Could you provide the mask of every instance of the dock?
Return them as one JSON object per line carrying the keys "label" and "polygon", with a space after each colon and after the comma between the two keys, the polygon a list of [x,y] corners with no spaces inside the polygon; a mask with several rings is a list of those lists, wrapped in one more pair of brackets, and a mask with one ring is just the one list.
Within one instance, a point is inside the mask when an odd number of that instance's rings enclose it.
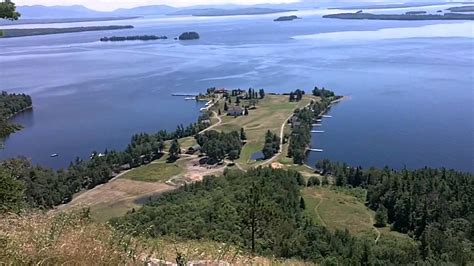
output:
{"label": "dock", "polygon": [[195,97],[199,95],[200,94],[194,93],[173,93],[172,96],[176,96],[189,97]]}
{"label": "dock", "polygon": [[325,133],[325,131],[316,130],[312,130],[311,133]]}
{"label": "dock", "polygon": [[323,149],[308,149],[309,151],[316,152],[323,152]]}
{"label": "dock", "polygon": [[313,127],[318,127],[322,126],[322,124],[312,124]]}
{"label": "dock", "polygon": [[332,118],[332,116],[330,115],[322,115],[323,118]]}

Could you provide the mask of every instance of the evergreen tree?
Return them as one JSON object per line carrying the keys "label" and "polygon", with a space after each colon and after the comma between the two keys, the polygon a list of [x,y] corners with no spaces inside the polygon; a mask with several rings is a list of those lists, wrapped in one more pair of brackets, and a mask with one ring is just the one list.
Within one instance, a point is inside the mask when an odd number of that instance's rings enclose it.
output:
{"label": "evergreen tree", "polygon": [[375,215],[375,226],[378,227],[385,227],[387,222],[387,210],[383,204],[380,204],[380,205]]}
{"label": "evergreen tree", "polygon": [[177,139],[174,139],[171,144],[170,148],[169,149],[170,158],[172,159],[176,159],[179,158],[179,154],[181,154],[181,150],[180,145]]}
{"label": "evergreen tree", "polygon": [[240,139],[243,141],[247,140],[246,134],[243,127],[242,129],[241,127],[240,134]]}

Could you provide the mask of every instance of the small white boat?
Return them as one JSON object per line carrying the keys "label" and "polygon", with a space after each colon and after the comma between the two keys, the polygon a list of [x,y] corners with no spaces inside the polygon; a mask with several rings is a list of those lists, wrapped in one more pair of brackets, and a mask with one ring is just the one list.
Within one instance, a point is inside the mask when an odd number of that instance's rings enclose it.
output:
{"label": "small white boat", "polygon": [[186,97],[185,100],[194,100],[197,98],[193,97]]}
{"label": "small white boat", "polygon": [[50,157],[58,157],[59,155],[55,153],[53,154],[51,154]]}

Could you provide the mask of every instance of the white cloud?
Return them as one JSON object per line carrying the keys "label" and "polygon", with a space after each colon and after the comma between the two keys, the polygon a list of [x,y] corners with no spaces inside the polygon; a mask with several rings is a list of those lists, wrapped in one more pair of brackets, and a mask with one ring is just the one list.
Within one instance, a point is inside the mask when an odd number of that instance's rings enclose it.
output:
{"label": "white cloud", "polygon": [[268,3],[272,4],[287,3],[299,2],[299,0],[15,0],[14,2],[18,5],[83,5],[89,8],[99,10],[108,11],[120,8],[127,8],[148,5],[159,5],[161,4],[179,7],[197,5],[206,5],[229,4],[236,4],[247,5]]}

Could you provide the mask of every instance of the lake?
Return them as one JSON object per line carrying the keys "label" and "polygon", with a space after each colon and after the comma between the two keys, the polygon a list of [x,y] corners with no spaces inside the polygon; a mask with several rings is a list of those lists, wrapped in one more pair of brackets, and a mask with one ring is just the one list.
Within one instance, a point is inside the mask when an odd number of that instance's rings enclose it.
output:
{"label": "lake", "polygon": [[[134,133],[173,129],[179,124],[189,124],[197,119],[202,104],[170,96],[174,92],[198,92],[210,87],[247,88],[263,88],[267,91],[282,92],[297,89],[311,90],[315,85],[333,90],[350,98],[331,109],[332,118],[324,119],[321,128],[326,133],[313,136],[312,147],[325,149],[322,153],[310,153],[307,161],[310,166],[323,157],[366,167],[387,165],[394,168],[446,167],[474,173],[474,23],[459,21],[369,21],[322,19],[321,15],[340,11],[316,9],[283,14],[225,17],[149,17],[127,21],[72,23],[49,25],[60,27],[102,25],[134,25],[135,29],[104,32],[91,32],[6,39],[0,40],[0,88],[7,91],[28,93],[33,96],[34,110],[15,117],[14,121],[26,126],[23,130],[9,137],[0,153],[0,159],[24,155],[36,163],[56,168],[65,167],[78,156],[86,159],[93,150],[124,149]],[[179,42],[171,39],[166,41],[101,43],[99,37],[150,34],[174,37],[185,31],[196,31],[202,36],[199,41]],[[294,13],[304,19],[288,22],[274,22],[273,18]],[[59,158],[49,158],[51,153],[59,153]],[[423,9],[441,9],[435,6]]]}

